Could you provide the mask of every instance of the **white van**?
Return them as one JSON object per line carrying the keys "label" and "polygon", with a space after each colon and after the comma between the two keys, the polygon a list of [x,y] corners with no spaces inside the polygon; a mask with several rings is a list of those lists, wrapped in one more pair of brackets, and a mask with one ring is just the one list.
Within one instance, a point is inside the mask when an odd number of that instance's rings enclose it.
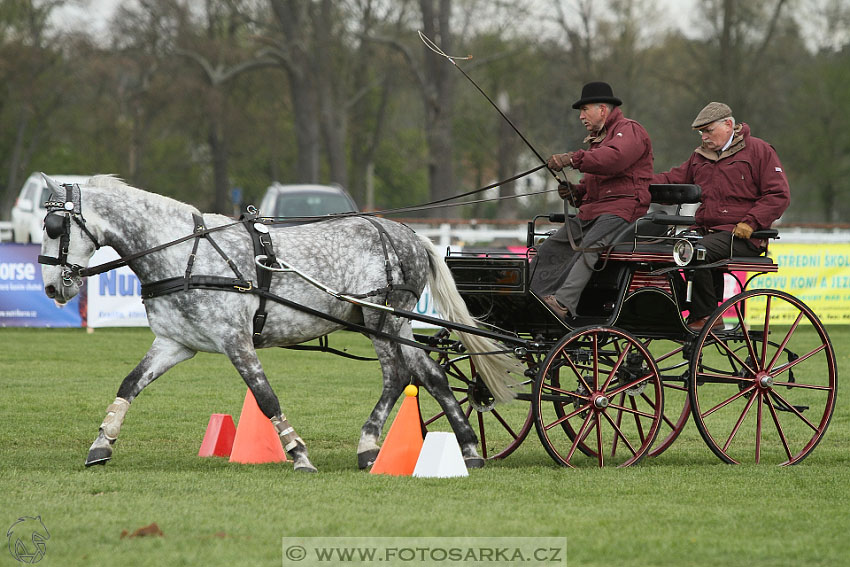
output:
{"label": "white van", "polygon": [[[44,204],[50,196],[50,192],[40,172],[32,173],[24,184],[18,197],[11,211],[11,219],[13,235],[13,241],[17,243],[42,243],[43,221],[46,214]],[[60,184],[67,183],[85,183],[91,176],[71,175],[48,175]]]}

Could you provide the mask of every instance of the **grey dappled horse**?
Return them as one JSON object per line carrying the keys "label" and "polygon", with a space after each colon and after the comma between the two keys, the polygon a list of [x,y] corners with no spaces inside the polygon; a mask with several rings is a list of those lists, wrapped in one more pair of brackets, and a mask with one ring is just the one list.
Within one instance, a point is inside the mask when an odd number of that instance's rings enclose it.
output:
{"label": "grey dappled horse", "polygon": [[[315,471],[303,442],[288,422],[255,352],[252,323],[260,299],[256,295],[219,290],[191,289],[144,300],[154,342],[136,368],[125,377],[90,449],[85,465],[100,464],[109,460],[129,405],[147,385],[178,363],[194,356],[199,351],[226,354],[253,394],[261,410],[272,421],[297,470]],[[387,299],[391,306],[411,310],[427,281],[446,319],[474,326],[445,263],[430,242],[403,225],[383,219],[375,219],[391,238],[385,254],[379,232],[370,220],[353,216],[293,227],[269,228],[277,257],[332,289],[356,295],[387,287],[389,260],[393,282],[403,282],[417,291],[394,290]],[[123,258],[194,233],[196,208],[166,197],[133,188],[113,176],[95,176],[77,190],[47,181],[53,191],[42,248],[47,265],[41,266],[46,294],[62,305],[79,293],[82,278],[69,267],[86,267],[98,244],[113,247]],[[382,427],[404,388],[414,375],[442,407],[455,433],[468,467],[482,466],[475,434],[459,407],[438,364],[418,348],[370,334],[384,376],[380,399],[362,428],[357,451],[361,469],[374,462]],[[389,315],[384,322],[379,311],[335,298],[293,273],[274,273],[270,292],[345,321],[361,324],[370,329],[381,328],[390,335],[413,339],[409,320]],[[199,240],[192,274],[233,277],[233,270],[211,244],[212,239],[247,279],[256,277],[252,237],[241,222]],[[268,318],[256,347],[290,346],[320,337],[339,329],[344,325],[268,300]],[[136,258],[127,263],[144,284],[184,275],[195,240],[191,239]],[[497,399],[508,399],[509,367],[516,368],[509,356],[476,356],[479,370]],[[500,350],[497,345],[479,336],[461,335],[472,352]],[[208,229],[234,223],[232,219],[217,214],[202,215]],[[59,249],[62,239],[68,242],[66,258]]]}

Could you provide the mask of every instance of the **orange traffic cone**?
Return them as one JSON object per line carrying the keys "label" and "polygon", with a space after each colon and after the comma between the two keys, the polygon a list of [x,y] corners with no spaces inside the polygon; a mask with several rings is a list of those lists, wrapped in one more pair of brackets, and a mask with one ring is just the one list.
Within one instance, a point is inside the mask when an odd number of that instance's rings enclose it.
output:
{"label": "orange traffic cone", "polygon": [[405,388],[405,396],[370,472],[374,474],[386,474],[400,476],[411,476],[414,470],[423,444],[423,440],[419,410],[416,397],[417,391],[416,386],[410,385]]}
{"label": "orange traffic cone", "polygon": [[198,456],[203,457],[217,456],[220,457],[230,457],[236,431],[232,417],[228,414],[212,414],[210,418],[202,444],[199,451]]}
{"label": "orange traffic cone", "polygon": [[233,462],[253,464],[275,462],[282,462],[287,460],[279,437],[272,423],[260,410],[250,390],[248,390],[242,407],[229,461]]}

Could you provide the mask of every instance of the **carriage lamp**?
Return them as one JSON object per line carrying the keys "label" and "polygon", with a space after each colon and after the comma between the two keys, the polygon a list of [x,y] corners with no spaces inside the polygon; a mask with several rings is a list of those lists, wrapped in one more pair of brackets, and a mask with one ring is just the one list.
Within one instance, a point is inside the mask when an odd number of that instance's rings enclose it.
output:
{"label": "carriage lamp", "polygon": [[673,256],[675,263],[679,266],[685,266],[689,264],[694,257],[694,246],[690,241],[682,239],[677,241],[674,245],[673,250]]}

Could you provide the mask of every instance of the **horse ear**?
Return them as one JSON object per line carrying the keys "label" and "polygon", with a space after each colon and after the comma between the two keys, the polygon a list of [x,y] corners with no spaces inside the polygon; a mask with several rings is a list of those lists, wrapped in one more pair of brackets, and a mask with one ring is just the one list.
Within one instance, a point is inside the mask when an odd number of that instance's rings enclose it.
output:
{"label": "horse ear", "polygon": [[58,199],[63,200],[65,199],[65,193],[56,181],[42,172],[41,174],[48,187],[51,191]]}

